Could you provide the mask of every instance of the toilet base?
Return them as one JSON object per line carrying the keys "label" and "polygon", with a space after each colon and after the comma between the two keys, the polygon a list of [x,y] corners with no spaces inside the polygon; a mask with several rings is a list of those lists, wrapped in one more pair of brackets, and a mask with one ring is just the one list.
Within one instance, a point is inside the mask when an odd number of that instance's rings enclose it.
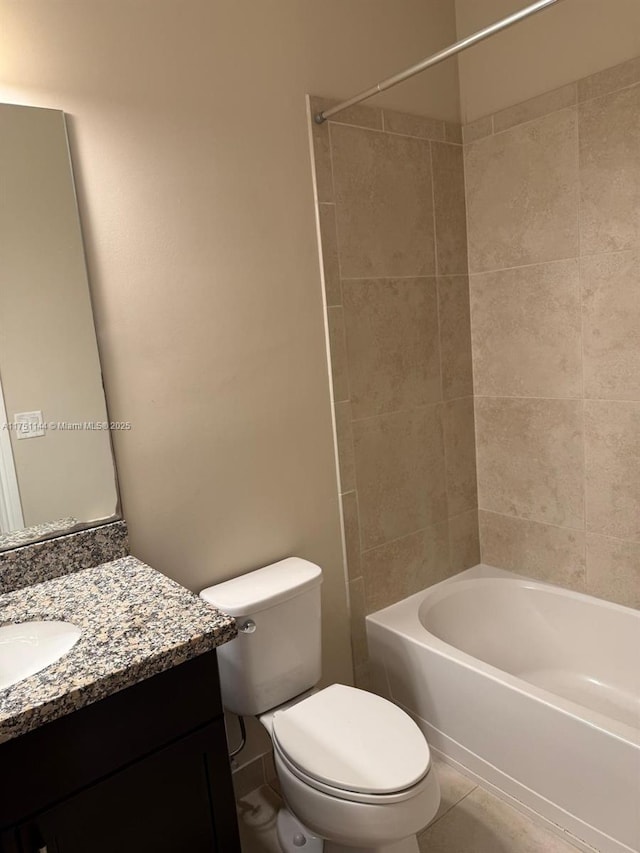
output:
{"label": "toilet base", "polygon": [[279,810],[277,818],[277,836],[283,853],[420,853],[416,835],[393,843],[373,847],[369,846],[365,847],[346,846],[325,840],[314,834],[305,826],[285,806]]}
{"label": "toilet base", "polygon": [[295,817],[285,806],[278,811],[276,827],[278,840],[283,853],[323,853],[325,841],[314,834]]}

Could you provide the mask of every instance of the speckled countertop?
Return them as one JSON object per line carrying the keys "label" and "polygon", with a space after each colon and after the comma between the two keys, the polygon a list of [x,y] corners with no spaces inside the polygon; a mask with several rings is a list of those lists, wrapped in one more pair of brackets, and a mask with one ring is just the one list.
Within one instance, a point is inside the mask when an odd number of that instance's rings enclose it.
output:
{"label": "speckled countertop", "polygon": [[0,624],[36,620],[58,619],[71,622],[82,629],[82,635],[73,648],[55,663],[0,692],[0,743],[29,731],[225,643],[237,636],[234,619],[206,604],[192,593],[131,556],[0,595]]}

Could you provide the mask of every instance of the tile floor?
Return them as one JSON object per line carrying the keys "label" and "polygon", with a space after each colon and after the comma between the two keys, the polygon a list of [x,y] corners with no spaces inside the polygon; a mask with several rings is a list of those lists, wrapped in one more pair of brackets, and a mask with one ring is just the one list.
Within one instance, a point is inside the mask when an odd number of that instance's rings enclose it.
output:
{"label": "tile floor", "polygon": [[[547,830],[488,792],[448,765],[434,758],[441,788],[441,806],[435,819],[419,838],[420,853],[576,853],[578,848]],[[239,819],[243,853],[281,853],[276,837],[275,821],[280,799],[275,791],[266,786],[252,792],[239,801]]]}

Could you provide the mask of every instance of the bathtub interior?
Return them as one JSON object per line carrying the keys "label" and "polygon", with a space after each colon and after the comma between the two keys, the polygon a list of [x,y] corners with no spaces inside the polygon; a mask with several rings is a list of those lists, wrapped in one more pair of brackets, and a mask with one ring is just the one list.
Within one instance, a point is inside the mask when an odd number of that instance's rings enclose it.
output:
{"label": "bathtub interior", "polygon": [[428,632],[443,642],[499,670],[510,674],[535,686],[640,731],[640,612],[548,585],[522,579],[485,577],[441,586],[429,594],[419,607],[419,620]]}

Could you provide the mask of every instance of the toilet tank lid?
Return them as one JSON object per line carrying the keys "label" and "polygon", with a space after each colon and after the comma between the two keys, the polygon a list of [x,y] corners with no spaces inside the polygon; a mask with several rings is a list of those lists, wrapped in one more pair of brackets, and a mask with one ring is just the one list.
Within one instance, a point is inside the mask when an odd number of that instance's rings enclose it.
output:
{"label": "toilet tank lid", "polygon": [[200,594],[203,599],[217,608],[232,616],[248,615],[266,609],[296,596],[322,583],[322,573],[320,567],[302,558],[290,557],[278,562],[204,589]]}

